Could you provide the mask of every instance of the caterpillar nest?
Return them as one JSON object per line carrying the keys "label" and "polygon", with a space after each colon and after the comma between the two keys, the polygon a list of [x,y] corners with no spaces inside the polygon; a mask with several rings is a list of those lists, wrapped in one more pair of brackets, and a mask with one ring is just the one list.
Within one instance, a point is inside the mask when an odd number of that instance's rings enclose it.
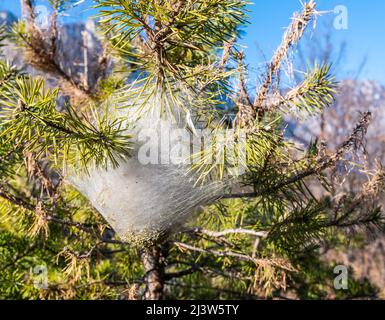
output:
{"label": "caterpillar nest", "polygon": [[[147,112],[141,112],[139,117],[137,110],[131,107],[125,116],[128,124],[134,124],[134,129],[129,125],[130,133],[134,133],[134,149],[130,158],[120,161],[119,166],[115,168],[101,169],[91,169],[88,174],[78,175],[72,174],[69,179],[70,183],[77,188],[80,193],[87,197],[94,207],[106,220],[122,240],[141,243],[155,239],[162,235],[175,232],[196,212],[204,205],[220,197],[229,183],[224,181],[209,181],[203,184],[197,183],[195,175],[191,173],[190,166],[184,163],[183,150],[173,150],[181,136],[192,136],[191,123],[189,113],[180,113],[175,117],[168,116],[166,120],[161,115],[160,108],[152,108]],[[164,137],[170,137],[167,148],[161,148]],[[190,150],[191,145],[185,145],[178,149]],[[179,132],[179,137],[173,140],[174,132]]]}

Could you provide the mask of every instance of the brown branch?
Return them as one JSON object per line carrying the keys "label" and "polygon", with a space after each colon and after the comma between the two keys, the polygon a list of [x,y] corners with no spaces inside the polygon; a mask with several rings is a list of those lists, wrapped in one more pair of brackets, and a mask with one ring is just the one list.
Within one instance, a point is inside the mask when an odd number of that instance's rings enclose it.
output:
{"label": "brown branch", "polygon": [[57,23],[59,4],[59,0],[56,0],[53,7],[52,21],[51,28],[50,44],[51,54],[51,59],[54,60],[55,60],[57,48],[57,34],[58,32],[57,27]]}
{"label": "brown branch", "polygon": [[203,229],[199,228],[195,228],[193,229],[188,231],[200,234],[203,234],[211,237],[218,238],[233,234],[241,234],[250,235],[254,237],[261,238],[267,237],[267,233],[263,231],[258,232],[253,230],[243,229],[237,228],[239,229],[229,229],[217,232]]}
{"label": "brown branch", "polygon": [[50,37],[50,43],[47,44],[41,31],[35,23],[35,17],[33,6],[33,1],[29,0],[21,0],[25,13],[29,17],[26,18],[28,34],[30,39],[20,32],[18,35],[25,47],[25,56],[33,66],[43,71],[59,77],[62,83],[61,88],[65,93],[77,100],[78,104],[83,101],[87,100],[91,97],[91,93],[81,83],[77,83],[70,75],[65,72],[55,58],[56,54],[57,28],[57,10],[54,8],[52,23],[52,31]]}
{"label": "brown branch", "polygon": [[290,48],[299,42],[307,26],[312,19],[315,13],[315,1],[312,0],[305,4],[301,13],[293,15],[292,21],[280,45],[276,51],[269,65],[266,77],[254,100],[253,107],[252,119],[247,119],[246,122],[251,120],[258,114],[260,116],[263,111],[263,105],[267,98],[269,90],[273,81],[274,76],[278,73],[284,59],[287,55]]}
{"label": "brown branch", "polygon": [[257,192],[245,193],[239,193],[220,196],[223,199],[250,198],[258,197],[275,192],[285,187],[302,180],[307,177],[318,174],[327,169],[333,166],[342,159],[343,155],[351,149],[356,148],[360,146],[369,126],[372,116],[370,112],[365,112],[362,116],[359,122],[347,140],[341,144],[333,156],[326,156],[320,159],[315,167],[303,171],[268,188]]}
{"label": "brown branch", "polygon": [[4,187],[0,185],[0,197],[18,206],[30,211],[35,211],[35,206],[18,197],[11,194],[5,191]]}
{"label": "brown branch", "polygon": [[[220,276],[232,279],[247,280],[252,280],[252,277],[244,276],[241,273],[234,270],[227,272],[223,270],[219,270],[206,266],[208,259],[204,259],[201,263],[197,264],[195,263],[191,263],[180,261],[175,262],[174,265],[184,265],[189,267],[189,268],[171,273],[166,273],[166,280],[169,280],[182,277],[188,275],[192,274],[196,272],[211,273],[217,276]],[[168,263],[169,268],[172,264]]]}
{"label": "brown branch", "polygon": [[219,257],[223,257],[234,258],[241,261],[250,262],[254,263],[257,266],[271,265],[289,271],[295,271],[291,266],[282,264],[283,263],[278,263],[273,260],[265,259],[257,259],[247,255],[238,253],[228,250],[218,250],[206,249],[197,247],[187,244],[175,241],[171,242],[180,249],[185,250],[207,254]]}
{"label": "brown branch", "polygon": [[234,35],[229,41],[225,42],[223,51],[221,59],[219,63],[219,67],[221,71],[223,71],[229,60],[232,49],[236,40],[236,38]]}
{"label": "brown branch", "polygon": [[19,34],[20,37],[23,42],[30,51],[30,53],[37,56],[32,56],[32,61],[33,65],[41,69],[57,75],[62,78],[62,80],[72,87],[73,89],[78,91],[84,95],[88,95],[87,91],[81,84],[77,84],[61,67],[56,61],[52,60],[51,53],[47,52],[43,45],[44,41],[40,37],[42,35],[35,34],[31,42],[23,35]]}
{"label": "brown branch", "polygon": [[82,31],[83,49],[83,64],[84,68],[83,81],[83,86],[88,92],[89,88],[89,75],[88,48],[88,38],[89,34],[87,30],[83,31]]}
{"label": "brown branch", "polygon": [[198,286],[189,284],[187,285],[182,283],[169,281],[165,284],[172,286],[176,286],[189,289],[198,289],[209,290],[231,294],[235,295],[240,298],[243,299],[247,299],[245,298],[252,299],[261,299],[261,297],[257,295],[249,293],[245,293],[227,289],[216,287],[210,286],[212,287],[206,286]]}
{"label": "brown branch", "polygon": [[[91,234],[95,234],[95,226],[74,222],[67,220],[65,220],[55,216],[52,211],[45,210],[45,214],[44,218],[48,221],[64,225],[73,227]],[[36,211],[36,206],[19,197],[15,196],[12,194],[6,191],[4,187],[0,185],[0,197],[4,199],[17,206],[29,211],[34,212]]]}
{"label": "brown branch", "polygon": [[238,112],[236,117],[236,121],[235,121],[238,126],[242,127],[246,126],[245,119],[249,119],[251,114],[253,110],[253,104],[250,96],[247,89],[245,77],[244,72],[245,74],[245,66],[244,59],[245,57],[244,52],[240,52],[237,54],[238,68],[238,74],[239,72],[238,79],[240,88],[239,89],[238,97],[237,101],[238,107]]}
{"label": "brown branch", "polygon": [[29,22],[34,22],[36,17],[34,10],[34,0],[20,0],[21,4],[22,12],[23,17]]}
{"label": "brown branch", "polygon": [[93,88],[92,89],[94,93],[98,88],[102,80],[104,80],[107,76],[107,72],[109,64],[108,45],[108,43],[104,41],[102,44],[102,53],[99,58],[98,60],[98,64],[96,74],[96,80],[95,80]]}
{"label": "brown branch", "polygon": [[28,151],[24,151],[24,156],[28,173],[30,178],[35,177],[39,180],[51,199],[54,200],[58,186],[60,185],[60,181],[56,186],[51,178],[43,168],[41,164],[34,153]]}

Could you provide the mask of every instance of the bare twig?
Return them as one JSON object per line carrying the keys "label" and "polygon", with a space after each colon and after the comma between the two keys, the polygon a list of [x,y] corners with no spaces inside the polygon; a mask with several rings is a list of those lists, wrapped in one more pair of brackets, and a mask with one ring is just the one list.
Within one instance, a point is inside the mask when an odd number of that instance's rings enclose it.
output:
{"label": "bare twig", "polygon": [[195,229],[189,230],[195,233],[203,234],[212,237],[217,237],[215,238],[223,237],[227,235],[236,234],[244,234],[253,236],[259,238],[263,238],[267,236],[267,233],[263,231],[257,231],[245,229],[239,229],[241,228],[235,229],[229,229],[217,232],[198,228],[193,228]]}
{"label": "bare twig", "polygon": [[78,103],[88,100],[91,94],[82,83],[77,83],[70,75],[65,72],[55,58],[56,54],[57,30],[57,11],[54,6],[54,11],[52,19],[52,27],[49,44],[44,38],[44,35],[35,22],[34,5],[34,1],[30,0],[21,0],[23,5],[24,11],[27,16],[26,20],[28,33],[28,37],[20,32],[18,35],[25,48],[25,55],[29,62],[39,69],[58,77],[61,81],[61,88],[70,96],[76,99]]}
{"label": "bare twig", "polygon": [[[259,117],[263,112],[263,105],[267,98],[269,90],[273,81],[274,76],[278,73],[284,59],[287,55],[290,47],[298,43],[304,32],[307,26],[312,19],[315,13],[315,1],[312,0],[305,4],[301,13],[293,16],[292,21],[280,45],[276,51],[268,67],[267,74],[265,79],[254,100],[252,118],[253,118],[258,114]],[[246,122],[252,120],[248,118]]]}
{"label": "bare twig", "polygon": [[51,27],[50,45],[51,53],[51,59],[54,60],[56,56],[57,46],[57,35],[58,31],[57,26],[57,22],[59,6],[59,2],[60,1],[56,0],[53,6],[52,20]]}
{"label": "bare twig", "polygon": [[261,266],[268,265],[280,268],[289,271],[295,271],[290,265],[279,263],[273,260],[265,259],[257,259],[247,255],[238,253],[232,251],[226,250],[221,251],[219,250],[206,249],[197,247],[187,244],[175,241],[174,240],[173,244],[182,250],[186,250],[191,251],[207,254],[220,257],[225,257],[234,258],[241,261],[252,262],[257,266]]}
{"label": "bare twig", "polygon": [[23,17],[30,22],[34,22],[36,16],[34,10],[34,0],[20,0],[22,12]]}
{"label": "bare twig", "polygon": [[239,193],[224,195],[220,198],[223,199],[250,198],[254,198],[275,192],[285,187],[302,180],[307,177],[318,174],[327,169],[335,165],[339,161],[340,161],[346,152],[353,148],[358,148],[361,144],[371,120],[371,112],[365,112],[361,119],[349,137],[337,150],[332,156],[325,156],[320,159],[315,167],[309,168],[286,179],[268,188],[257,192],[245,193]]}
{"label": "bare twig", "polygon": [[83,31],[82,30],[83,48],[83,64],[84,68],[83,81],[83,86],[88,92],[89,88],[89,71],[88,52],[88,38],[89,34],[87,30]]}

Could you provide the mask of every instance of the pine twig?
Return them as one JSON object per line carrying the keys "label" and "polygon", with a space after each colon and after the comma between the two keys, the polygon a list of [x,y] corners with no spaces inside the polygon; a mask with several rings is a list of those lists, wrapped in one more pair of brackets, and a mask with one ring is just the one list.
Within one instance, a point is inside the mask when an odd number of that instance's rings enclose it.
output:
{"label": "pine twig", "polygon": [[195,228],[187,231],[193,232],[199,234],[203,234],[211,237],[218,238],[233,234],[241,234],[248,235],[259,238],[263,238],[267,236],[267,233],[262,231],[259,232],[257,231],[246,229],[236,228],[238,229],[229,229],[221,231],[215,232],[217,231],[212,231],[199,228]]}
{"label": "pine twig", "polygon": [[367,131],[372,116],[370,112],[364,113],[359,122],[347,140],[344,141],[332,156],[326,156],[320,159],[315,167],[307,169],[284,180],[268,188],[258,192],[244,193],[239,193],[226,195],[222,195],[221,199],[254,198],[276,192],[281,189],[304,179],[307,177],[319,174],[326,169],[335,165],[343,156],[347,152],[352,148],[357,149],[362,143],[362,141]]}
{"label": "pine twig", "polygon": [[219,257],[225,257],[234,258],[238,260],[247,262],[251,262],[258,266],[264,265],[268,265],[276,267],[283,269],[287,271],[295,271],[290,265],[286,265],[281,263],[277,263],[276,261],[268,259],[257,259],[247,255],[238,253],[228,250],[224,250],[222,251],[218,250],[206,249],[197,247],[184,243],[176,241],[171,242],[176,246],[182,250],[186,250],[196,252],[207,254]]}
{"label": "pine twig", "polygon": [[298,43],[304,33],[307,26],[312,19],[315,13],[315,1],[312,0],[304,5],[302,12],[298,16],[297,14],[292,18],[292,22],[288,28],[280,45],[276,51],[270,63],[267,71],[267,75],[255,98],[253,105],[253,112],[251,115],[252,119],[246,119],[249,121],[253,119],[257,114],[259,118],[262,116],[264,107],[263,105],[267,98],[274,77],[278,72],[282,64],[284,59],[287,55],[290,48]]}

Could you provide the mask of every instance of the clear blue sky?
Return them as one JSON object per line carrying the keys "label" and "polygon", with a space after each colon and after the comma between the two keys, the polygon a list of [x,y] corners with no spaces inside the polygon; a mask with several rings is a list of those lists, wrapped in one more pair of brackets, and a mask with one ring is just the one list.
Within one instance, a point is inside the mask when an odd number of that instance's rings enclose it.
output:
{"label": "clear blue sky", "polygon": [[[348,30],[341,30],[331,29],[333,40],[337,48],[345,40],[347,45],[346,52],[346,57],[341,68],[347,71],[357,71],[366,55],[367,62],[365,67],[360,75],[360,78],[371,79],[380,81],[385,84],[385,0],[317,0],[317,7],[318,11],[333,11],[337,5],[344,5],[348,10]],[[293,11],[297,11],[300,6],[300,0],[253,0],[254,4],[250,6],[250,25],[246,30],[247,33],[243,42],[247,45],[246,54],[250,57],[249,62],[253,66],[263,61],[261,55],[257,52],[260,47],[266,56],[270,57],[281,40],[283,29],[288,23]],[[325,13],[318,18],[317,30],[320,30],[325,23],[332,22],[336,15],[333,13]]]}
{"label": "clear blue sky", "polygon": [[[347,71],[357,71],[365,56],[367,57],[367,62],[359,78],[377,80],[385,84],[385,0],[317,0],[318,11],[332,11],[338,5],[344,5],[348,10],[348,30],[341,30],[331,29],[333,40],[336,46],[343,41],[347,42],[346,57],[341,68]],[[248,62],[252,68],[256,68],[264,62],[264,57],[269,58],[280,42],[284,28],[289,22],[293,12],[301,7],[300,0],[254,0],[254,4],[249,6],[250,14],[250,23],[245,30],[245,34],[241,43],[247,47],[245,51],[248,57]],[[93,12],[83,10],[91,0],[87,0],[81,5],[65,20],[73,22],[84,19]],[[19,0],[0,0],[0,10],[9,10],[17,14],[20,10]],[[318,20],[318,25],[322,26],[324,22],[331,21],[335,17],[334,13],[324,13]]]}

